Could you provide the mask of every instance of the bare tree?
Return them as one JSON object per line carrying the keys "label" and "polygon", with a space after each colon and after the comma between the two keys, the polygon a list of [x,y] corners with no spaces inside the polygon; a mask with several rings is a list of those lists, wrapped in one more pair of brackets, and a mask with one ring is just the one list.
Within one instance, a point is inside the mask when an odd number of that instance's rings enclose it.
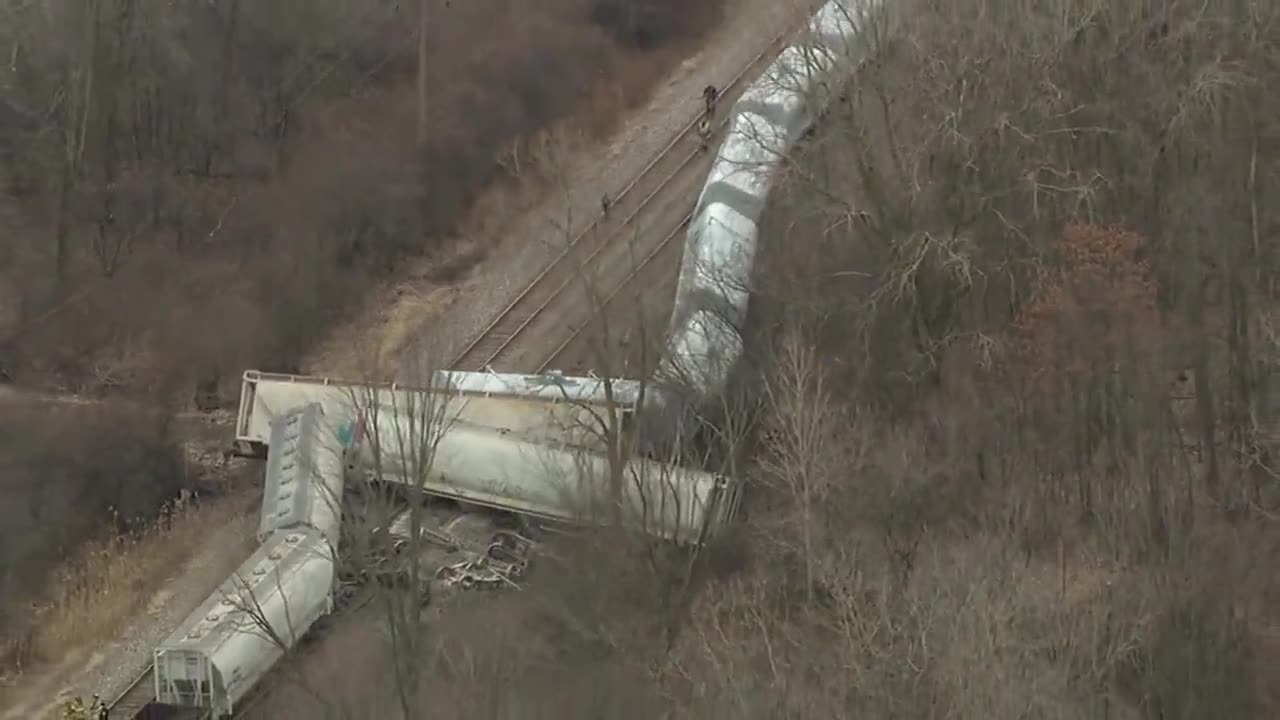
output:
{"label": "bare tree", "polygon": [[[389,654],[395,678],[394,687],[404,717],[414,717],[421,713],[423,677],[428,667],[422,660],[428,655],[426,626],[421,610],[434,573],[420,561],[432,540],[424,510],[429,500],[426,488],[440,441],[457,419],[460,408],[449,387],[429,382],[425,387],[406,392],[374,386],[363,391],[363,397],[352,397],[358,432],[363,434],[367,454],[357,481],[366,497],[385,502],[385,492],[394,487],[407,501],[407,536],[401,549],[379,547],[376,552],[392,551],[409,559],[401,569],[403,582],[391,588],[378,587],[377,596],[389,634]],[[431,367],[417,375],[430,379],[441,377]]]}

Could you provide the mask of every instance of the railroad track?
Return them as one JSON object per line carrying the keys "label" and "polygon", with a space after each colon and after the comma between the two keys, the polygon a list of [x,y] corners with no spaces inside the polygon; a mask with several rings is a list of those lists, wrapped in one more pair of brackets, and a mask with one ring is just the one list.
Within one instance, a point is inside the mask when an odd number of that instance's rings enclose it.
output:
{"label": "railroad track", "polygon": [[[539,374],[558,367],[576,375],[592,369],[612,375],[628,374],[633,363],[640,376],[652,371],[662,346],[659,328],[649,323],[650,315],[648,306],[654,302],[654,294],[669,298],[674,294],[675,276],[671,262],[679,263],[681,244],[675,241],[694,218],[690,211],[669,233],[632,268],[614,290],[598,299],[587,322],[572,327],[568,335],[545,356],[535,370]],[[596,359],[617,363],[622,367],[589,368],[586,364]],[[599,347],[589,343],[593,333],[609,348],[597,359]]]}
{"label": "railroad track", "polygon": [[109,703],[110,717],[119,720],[132,720],[136,718],[147,718],[147,705],[155,699],[154,684],[154,665],[148,665],[146,669],[116,698]]}
{"label": "railroad track", "polygon": [[[450,366],[456,369],[526,372],[535,368],[546,369],[565,348],[522,358],[521,338],[541,335],[559,337],[567,324],[576,338],[593,315],[590,309],[599,305],[601,296],[617,297],[620,284],[636,277],[639,266],[654,266],[655,250],[671,246],[674,235],[660,231],[672,228],[662,217],[686,217],[693,209],[702,181],[715,156],[700,149],[697,136],[698,114],[612,200],[611,205],[568,243],[558,256],[464,347]],[[743,67],[720,89],[719,108],[730,108],[754,78],[786,44],[796,30],[787,29]],[[713,143],[721,138],[728,123],[724,116],[714,127]]]}

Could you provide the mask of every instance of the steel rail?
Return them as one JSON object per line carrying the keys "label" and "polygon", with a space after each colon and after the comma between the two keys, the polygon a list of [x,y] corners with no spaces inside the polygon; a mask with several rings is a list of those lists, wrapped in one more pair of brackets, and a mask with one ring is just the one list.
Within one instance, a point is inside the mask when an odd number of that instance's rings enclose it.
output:
{"label": "steel rail", "polygon": [[[154,664],[149,662],[145,669],[113,700],[107,706],[112,716],[116,717],[115,713],[146,681],[153,678]],[[139,705],[128,718],[121,718],[121,720],[129,720],[140,714],[146,704],[155,698],[151,697]]]}
{"label": "steel rail", "polygon": [[611,302],[639,276],[671,243],[694,219],[691,211],[666,235],[662,241],[647,254],[639,264],[635,266],[607,297],[602,300],[588,321],[574,328],[570,334],[540,364],[535,372],[542,373],[548,369],[597,317],[605,312]]}
{"label": "steel rail", "polygon": [[[574,283],[600,254],[614,246],[612,241],[627,234],[634,219],[648,208],[652,201],[662,193],[672,180],[684,172],[686,167],[702,154],[702,150],[692,150],[681,162],[657,187],[646,196],[640,205],[625,218],[616,231],[594,249],[582,262],[581,266],[568,276],[536,307],[532,311],[478,366],[482,368],[490,364],[504,353],[544,311],[560,298],[567,288]],[[525,293],[526,297],[539,282],[535,282]],[[508,313],[518,307],[518,303],[509,309]],[[559,267],[559,261],[550,268]],[[541,279],[550,278],[549,273]],[[500,316],[499,321],[506,318]]]}
{"label": "steel rail", "polygon": [[[583,239],[589,236],[609,215],[602,211],[562,249],[560,253],[534,277],[518,295],[512,300],[456,355],[450,367],[458,367],[539,285],[569,257]],[[612,201],[615,205],[622,200],[663,161],[667,159],[679,144],[695,131],[702,114],[695,115],[639,173],[634,176]],[[776,36],[755,56],[741,67],[727,85],[720,90],[721,97],[735,90],[757,65],[797,32],[793,27]],[[633,218],[646,207],[649,201],[678,175],[678,170],[665,178],[635,211],[629,215],[609,239],[616,238]],[[481,370],[500,354],[501,350],[492,353],[475,367]],[[502,350],[527,326],[526,321],[503,344]],[[695,157],[696,153],[685,159],[679,169],[683,169]]]}

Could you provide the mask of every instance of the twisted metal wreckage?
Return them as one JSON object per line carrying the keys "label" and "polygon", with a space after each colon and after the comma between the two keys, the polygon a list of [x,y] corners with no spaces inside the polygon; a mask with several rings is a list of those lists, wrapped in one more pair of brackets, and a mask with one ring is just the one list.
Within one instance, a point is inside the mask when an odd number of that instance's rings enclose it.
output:
{"label": "twisted metal wreckage", "polygon": [[[638,381],[455,372],[437,372],[427,389],[246,372],[235,440],[242,452],[267,452],[266,486],[256,552],[154,651],[154,697],[162,704],[200,708],[217,717],[229,716],[274,663],[320,618],[333,610],[344,486],[351,475],[405,483],[410,452],[401,429],[428,402],[448,421],[433,441],[431,465],[418,481],[425,493],[560,522],[587,523],[621,519],[647,533],[679,543],[701,543],[731,521],[740,500],[740,486],[723,476],[643,459],[628,462],[622,492],[607,483],[610,467],[593,427],[605,422],[630,423],[641,412],[671,420],[721,391],[740,355],[760,218],[780,163],[825,107],[840,73],[865,52],[862,34],[881,0],[832,0],[811,19],[802,43],[786,48],[734,106],[729,130],[698,201],[684,252],[667,350],[644,408]],[[481,554],[437,568],[434,579],[464,588],[518,586],[534,549],[527,537],[499,533]],[[392,531],[398,547],[407,535],[403,527]],[[434,541],[458,544],[441,533]]]}

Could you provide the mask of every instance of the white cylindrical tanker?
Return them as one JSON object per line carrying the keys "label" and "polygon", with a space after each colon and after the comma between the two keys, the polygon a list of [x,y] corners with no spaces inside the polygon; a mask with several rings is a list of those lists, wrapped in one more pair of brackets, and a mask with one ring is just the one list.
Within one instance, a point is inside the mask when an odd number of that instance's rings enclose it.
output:
{"label": "white cylindrical tanker", "polygon": [[284,653],[298,641],[317,619],[331,611],[335,561],[328,541],[315,530],[302,528],[277,531],[154,651],[155,699],[165,704],[206,709],[211,717],[226,717]]}
{"label": "white cylindrical tanker", "polygon": [[348,449],[348,470],[392,482],[412,482],[419,474],[422,491],[478,505],[570,523],[607,525],[617,523],[678,543],[696,543],[716,535],[736,511],[739,498],[738,485],[724,476],[637,458],[615,468],[603,454],[580,449],[542,445],[502,435],[486,428],[456,422],[434,439],[434,449],[423,469],[403,459],[422,455],[409,448],[402,451],[393,424],[383,422],[376,433],[356,432]]}
{"label": "white cylindrical tanker", "polygon": [[831,0],[811,18],[805,40],[784,50],[734,104],[728,129],[696,205],[688,232],[675,298],[667,348],[655,380],[662,390],[651,393],[653,401],[644,403],[645,427],[677,429],[693,407],[721,393],[743,350],[740,332],[747,314],[760,222],[772,187],[786,156],[827,107],[835,87],[867,50],[866,26],[881,16],[882,0]]}

